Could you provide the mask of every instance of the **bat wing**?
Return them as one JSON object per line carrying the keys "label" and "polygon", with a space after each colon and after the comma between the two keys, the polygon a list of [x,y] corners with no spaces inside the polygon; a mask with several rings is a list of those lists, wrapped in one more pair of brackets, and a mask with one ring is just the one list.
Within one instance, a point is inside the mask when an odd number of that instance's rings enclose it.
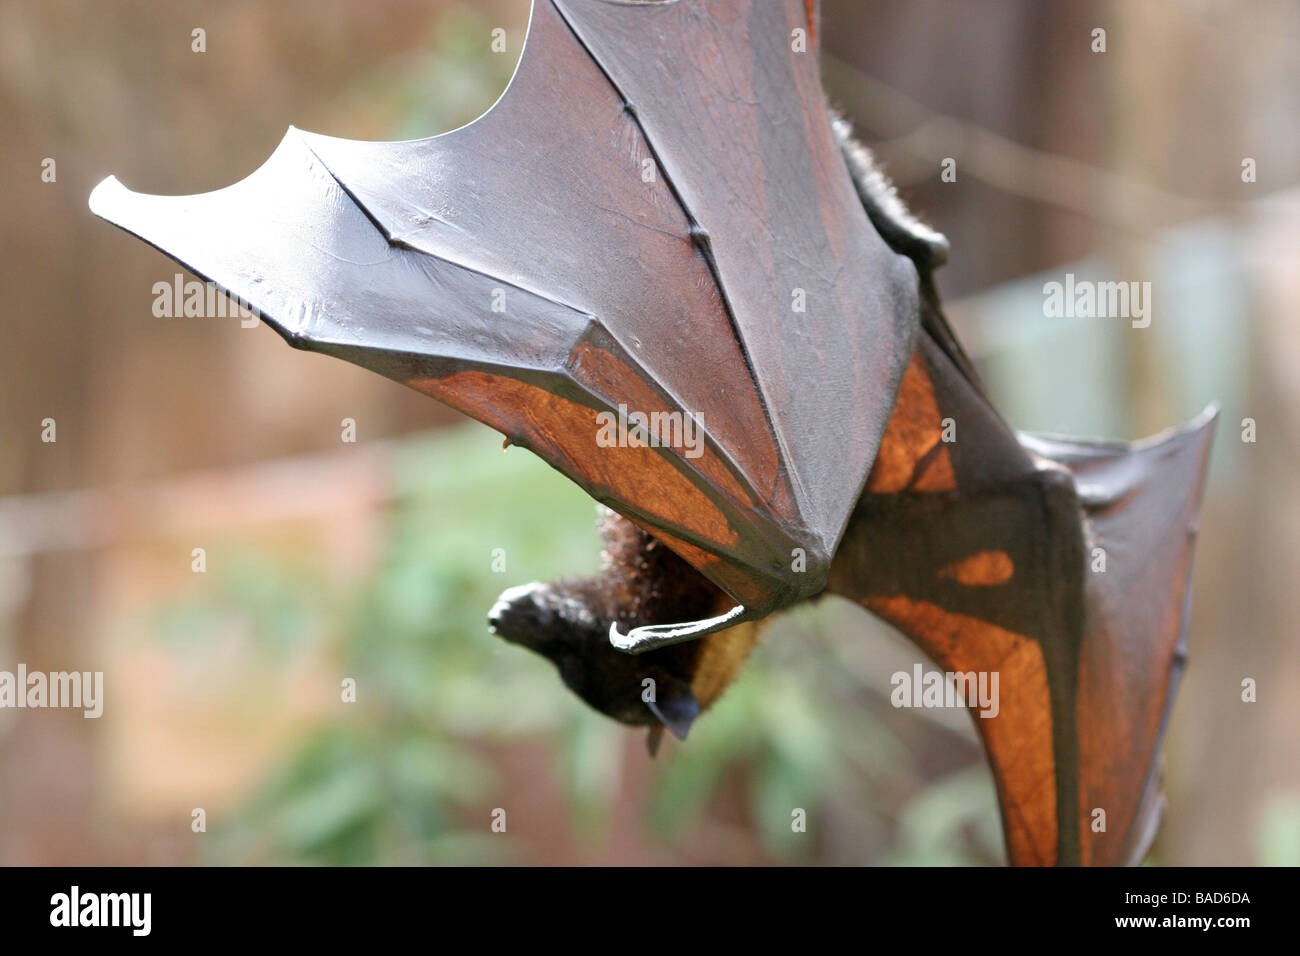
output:
{"label": "bat wing", "polygon": [[[876,454],[918,327],[917,275],[911,261],[887,248],[859,204],[830,124],[818,73],[812,5],[798,0],[708,0],[637,4],[590,0],[535,0],[522,59],[505,93],[489,111],[468,126],[429,139],[392,143],[350,142],[291,129],[267,163],[243,181],[213,193],[175,198],[135,194],[110,177],[92,193],[90,208],[255,308],[291,345],[341,357],[424,391],[496,428],[659,537],[738,602],[724,618],[642,629],[662,644],[764,614],[817,592]],[[649,416],[651,442],[634,429],[620,448],[597,439],[619,408]],[[657,442],[675,426],[680,441]]]}
{"label": "bat wing", "polygon": [[[1160,818],[1159,763],[1164,728],[1184,662],[1194,534],[1215,416],[1214,407],[1185,427],[1140,443],[1079,441],[1015,433],[1005,425],[943,347],[927,333],[906,374],[873,470],[831,572],[830,586],[894,624],[949,673],[999,679],[990,701],[970,702],[997,787],[1009,857],[1013,864],[1133,864],[1143,859]],[[955,427],[949,445],[942,438],[945,420]]]}
{"label": "bat wing", "polygon": [[1076,695],[1080,826],[1083,863],[1136,865],[1142,861],[1156,832],[1164,805],[1160,794],[1161,750],[1168,717],[1187,656],[1187,622],[1190,604],[1193,549],[1217,406],[1213,406],[1188,425],[1139,443],[1094,442],[1020,434],[1025,448],[1070,469],[1084,516],[1088,565],[1084,581],[1085,624],[1079,650]]}

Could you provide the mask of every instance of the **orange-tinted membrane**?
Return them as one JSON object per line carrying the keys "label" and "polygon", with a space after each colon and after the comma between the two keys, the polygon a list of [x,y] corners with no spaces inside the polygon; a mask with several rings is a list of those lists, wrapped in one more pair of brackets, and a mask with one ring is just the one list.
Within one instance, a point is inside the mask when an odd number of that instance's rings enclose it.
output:
{"label": "orange-tinted membrane", "polygon": [[1004,550],[984,550],[972,554],[941,569],[938,573],[940,577],[949,578],[968,586],[994,586],[1002,584],[1009,580],[1014,574],[1014,563]]}
{"label": "orange-tinted membrane", "polygon": [[805,0],[805,10],[807,22],[808,38],[808,49],[812,51],[816,51],[817,10],[818,0]]}
{"label": "orange-tinted membrane", "polygon": [[[621,401],[632,411],[646,413],[679,411],[694,418],[701,427],[700,438],[708,431],[709,424],[697,410],[683,410],[672,407],[633,369],[609,352],[584,341],[571,354],[570,372],[578,382],[613,405]],[[775,446],[770,432],[764,430],[755,435],[752,427],[745,438],[743,466],[751,471],[750,477],[764,491],[774,483],[779,472]],[[749,509],[755,505],[754,496],[719,457],[707,450],[700,457],[687,459],[713,486],[733,501],[738,508]],[[782,481],[770,506],[780,518],[792,518],[789,491]],[[682,448],[673,448],[674,452],[684,457]]]}
{"label": "orange-tinted membrane", "polygon": [[932,383],[919,349],[913,356],[903,376],[897,400],[866,484],[866,492],[887,494],[911,490],[919,492],[935,492],[952,490],[956,484],[948,449],[942,444],[942,422]]}
{"label": "orange-tinted membrane", "polygon": [[900,596],[869,597],[863,602],[869,609],[911,636],[942,669],[953,672],[999,672],[998,715],[984,719],[972,710],[988,754],[1001,800],[1011,864],[1018,865],[1054,865],[1056,858],[1056,786],[1049,689],[1045,664],[1038,642],[968,616],[950,613],[933,604]]}
{"label": "orange-tinted membrane", "polygon": [[586,488],[606,489],[617,500],[634,501],[647,513],[724,547],[735,547],[739,536],[718,507],[653,447],[601,448],[595,440],[600,427],[596,419],[598,411],[518,380],[469,369],[440,378],[409,380],[407,384],[479,419],[510,437],[522,437],[547,461],[563,470]]}
{"label": "orange-tinted membrane", "polygon": [[909,487],[911,491],[922,493],[935,493],[954,490],[956,486],[956,479],[947,445],[942,443],[928,459],[924,460]]}

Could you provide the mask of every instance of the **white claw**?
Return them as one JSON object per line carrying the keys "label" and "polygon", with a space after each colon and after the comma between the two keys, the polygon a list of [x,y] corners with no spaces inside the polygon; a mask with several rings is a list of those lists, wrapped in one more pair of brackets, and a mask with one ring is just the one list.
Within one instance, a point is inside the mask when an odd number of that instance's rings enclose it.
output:
{"label": "white claw", "polygon": [[610,629],[610,642],[616,649],[635,654],[697,638],[733,626],[742,620],[746,612],[745,606],[737,605],[726,613],[717,617],[682,624],[652,625],[635,628],[625,635],[619,631],[617,623],[612,623]]}

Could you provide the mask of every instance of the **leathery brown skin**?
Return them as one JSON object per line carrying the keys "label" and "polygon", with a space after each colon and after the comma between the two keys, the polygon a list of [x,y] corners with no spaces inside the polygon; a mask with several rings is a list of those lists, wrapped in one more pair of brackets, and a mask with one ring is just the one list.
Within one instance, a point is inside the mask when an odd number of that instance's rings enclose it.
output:
{"label": "leathery brown skin", "polygon": [[973,716],[994,773],[1010,863],[1021,865],[1134,865],[1144,858],[1162,812],[1158,773],[1163,732],[1184,660],[1192,546],[1215,414],[1213,407],[1187,426],[1138,443],[1078,441],[1019,435],[1006,426],[959,363],[927,332],[905,376],[877,461],[835,556],[827,590],[855,601],[900,629],[946,673],[999,673],[997,716]]}
{"label": "leathery brown skin", "polygon": [[[1016,577],[1016,557],[1042,522],[1042,512],[1025,498],[1017,483],[1037,481],[1038,466],[931,340],[924,336],[903,378],[898,399],[861,500],[832,569],[829,591],[849,597],[902,630],[947,671],[1002,670],[1002,716],[978,722],[991,754],[1012,747],[1021,756],[1013,768],[994,761],[1012,862],[1055,863],[1056,805],[1053,791],[1045,799],[1040,785],[1053,777],[1054,758],[1046,660],[1038,643],[1016,632],[1029,627],[1019,609],[1035,603],[1023,591],[1030,576]],[[515,587],[503,595],[488,617],[495,633],[551,659],[566,684],[595,709],[625,723],[652,727],[652,753],[664,724],[683,736],[693,718],[713,704],[738,674],[758,638],[759,625],[751,623],[641,655],[628,655],[609,646],[609,623],[625,628],[648,622],[686,620],[709,616],[730,605],[730,599],[678,556],[625,518],[605,510],[600,526],[606,542],[604,572],[594,577]],[[1016,512],[1021,519],[951,561],[938,554],[971,534],[954,534],[954,519],[979,534]],[[947,406],[964,407],[958,441],[946,443],[933,370],[946,371],[938,391]],[[966,590],[988,607],[962,607],[966,614],[944,609]],[[658,714],[642,700],[643,680],[654,679],[660,700]],[[976,510],[972,494],[979,486],[1000,490]],[[1009,533],[1017,542],[998,547],[995,539]],[[958,494],[957,465],[962,466],[965,490]],[[975,510],[987,512],[988,521],[970,521]],[[1064,533],[1080,534],[1076,521]]]}
{"label": "leathery brown skin", "polygon": [[[751,622],[688,642],[636,655],[626,654],[609,646],[609,625],[616,622],[622,631],[641,624],[707,618],[728,609],[734,601],[668,548],[630,521],[602,507],[600,529],[605,540],[604,571],[592,577],[526,585],[506,591],[488,615],[492,632],[545,656],[555,664],[567,686],[597,710],[626,724],[652,726],[652,752],[664,725],[683,738],[693,719],[714,703],[737,676],[757,641],[761,622]],[[955,481],[949,447],[940,441],[941,423],[923,349],[919,348],[904,376],[897,403],[864,493],[864,502],[874,495],[923,494],[954,490]],[[893,566],[888,550],[880,553],[880,564],[862,560],[852,548],[853,561],[840,560],[831,572],[839,577],[841,593],[871,595],[861,603],[895,623],[900,623],[898,606],[877,599],[872,568]],[[941,572],[959,583],[986,574],[1007,576],[1007,556],[993,551]],[[644,700],[643,681],[653,679],[659,699],[653,708]],[[1009,447],[1032,470],[1027,458],[1012,438]],[[929,347],[935,362],[943,359],[937,347]]]}
{"label": "leathery brown skin", "polygon": [[[907,634],[944,672],[999,672],[999,711],[995,718],[974,718],[990,759],[999,793],[1009,857],[1016,864],[1074,862],[1072,851],[1058,852],[1058,831],[1071,830],[1066,840],[1077,849],[1077,816],[1072,807],[1058,806],[1057,794],[1076,787],[1069,771],[1058,780],[1053,728],[1072,722],[1069,666],[1078,637],[1077,601],[1059,609],[1052,605],[1062,582],[1081,578],[1070,566],[1082,557],[1082,531],[1069,506],[1068,475],[1034,460],[932,339],[925,336],[905,375],[898,401],[875,464],[833,565],[828,590],[850,598]],[[1066,753],[1061,770],[1074,765],[1075,757]],[[1036,639],[1045,630],[1052,631],[1053,640]],[[944,441],[945,423],[952,440]]]}
{"label": "leathery brown skin", "polygon": [[[1018,435],[992,409],[961,354],[943,346],[946,324],[929,320],[908,368],[871,472],[836,554],[826,591],[847,597],[901,630],[943,671],[999,673],[998,715],[974,718],[994,774],[1010,862],[1019,865],[1109,865],[1140,862],[1159,818],[1157,766],[1164,722],[1185,651],[1182,641],[1191,540],[1213,416],[1147,444],[1055,442]],[[495,632],[553,660],[566,684],[595,708],[625,723],[651,727],[652,753],[664,725],[683,737],[693,719],[716,701],[738,674],[758,638],[759,621],[635,656],[609,646],[608,628],[712,617],[732,600],[664,545],[626,519],[605,514],[606,569],[598,576],[511,589],[492,611]],[[1086,557],[1118,538],[1111,576],[1090,574]],[[1108,498],[1102,472],[1084,472],[1098,462],[1127,461]],[[1092,498],[1081,496],[1074,471],[1085,474]],[[643,699],[647,677],[659,695],[653,706]],[[1107,829],[1093,827],[1098,808],[1107,813]],[[1142,579],[1144,591],[1125,583]]]}

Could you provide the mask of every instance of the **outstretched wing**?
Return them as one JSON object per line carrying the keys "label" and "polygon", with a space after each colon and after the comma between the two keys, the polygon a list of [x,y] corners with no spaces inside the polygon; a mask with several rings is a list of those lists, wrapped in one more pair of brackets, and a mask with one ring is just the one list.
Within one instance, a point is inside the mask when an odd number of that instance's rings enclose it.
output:
{"label": "outstretched wing", "polygon": [[[291,130],[266,164],[242,182],[217,192],[187,197],[139,196],[109,178],[91,195],[91,208],[256,308],[292,345],[345,358],[426,392],[497,428],[664,541],[741,605],[729,620],[753,618],[821,590],[833,553],[874,459],[917,328],[917,279],[912,262],[888,249],[865,215],[836,144],[819,80],[810,5],[798,0],[694,0],[647,4],[586,0],[535,0],[524,54],[507,90],[490,111],[468,126],[430,139],[366,144]],[[679,441],[602,448],[600,415],[621,408],[650,415]],[[693,423],[702,441],[686,442]]]}
{"label": "outstretched wing", "polygon": [[[1191,423],[1140,443],[1100,442],[1020,435],[1024,447],[1067,468],[1074,478],[1084,516],[1089,569],[1084,584],[1086,619],[1079,653],[1077,695],[1080,823],[1083,862],[1136,865],[1147,853],[1164,809],[1160,791],[1163,736],[1186,659],[1193,549],[1217,406],[1211,406]],[[1107,829],[1096,829],[1097,809],[1106,810]]]}
{"label": "outstretched wing", "polygon": [[1214,416],[1213,408],[1184,428],[1141,443],[1072,441],[1017,434],[1005,425],[939,342],[927,333],[905,376],[896,408],[866,488],[832,569],[830,587],[895,624],[947,673],[999,676],[993,707],[972,706],[997,787],[1009,859],[1014,864],[1130,864],[1142,861],[1160,817],[1159,760],[1164,726],[1184,660],[1192,547]]}

